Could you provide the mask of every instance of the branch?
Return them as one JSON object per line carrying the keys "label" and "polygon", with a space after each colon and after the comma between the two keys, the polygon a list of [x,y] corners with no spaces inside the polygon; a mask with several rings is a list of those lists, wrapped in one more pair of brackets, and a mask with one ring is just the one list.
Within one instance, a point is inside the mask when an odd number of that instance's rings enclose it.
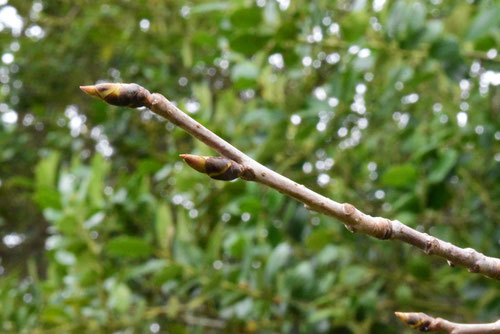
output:
{"label": "branch", "polygon": [[[110,83],[93,86],[85,86],[79,87],[86,93],[113,105],[135,107],[144,106],[167,119],[218,152],[224,157],[215,158],[184,155],[183,159],[191,166],[198,171],[206,173],[213,177],[227,180],[239,177],[248,181],[254,181],[273,188],[286,195],[296,199],[304,203],[306,208],[335,218],[345,224],[349,231],[366,234],[379,239],[390,239],[403,241],[422,250],[427,254],[445,258],[450,266],[459,266],[467,268],[470,272],[479,273],[491,278],[500,280],[500,259],[487,256],[471,248],[464,249],[424,233],[419,232],[405,225],[399,221],[367,215],[348,203],[341,204],[323,196],[277,173],[255,161],[215,134],[184,113],[163,96],[157,93],[152,94],[144,88],[136,84],[114,84]],[[228,170],[233,170],[232,178],[228,178],[223,175],[226,171],[221,171],[221,165]],[[208,166],[211,159],[215,162]],[[209,168],[219,168],[219,170],[213,170]],[[220,158],[224,160],[221,164]]]}
{"label": "branch", "polygon": [[453,334],[489,334],[500,333],[500,320],[492,323],[482,324],[464,324],[451,322],[441,318],[434,318],[424,313],[407,313],[395,312],[396,316],[404,323],[411,327],[423,332],[441,332]]}

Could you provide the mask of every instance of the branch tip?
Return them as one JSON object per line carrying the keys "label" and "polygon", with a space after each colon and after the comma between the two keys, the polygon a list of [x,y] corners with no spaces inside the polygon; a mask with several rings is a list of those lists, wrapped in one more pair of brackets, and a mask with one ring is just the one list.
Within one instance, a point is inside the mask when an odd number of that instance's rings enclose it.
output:
{"label": "branch tip", "polygon": [[89,95],[112,105],[121,106],[125,106],[134,108],[139,107],[144,105],[147,99],[150,94],[149,91],[138,85],[133,83],[129,84],[115,83],[101,83],[101,84],[85,86],[80,86],[80,89]]}
{"label": "branch tip", "polygon": [[395,314],[402,322],[411,327],[422,332],[442,332],[452,334],[485,334],[500,333],[500,319],[492,323],[465,324],[452,322],[441,318],[435,318],[424,313],[413,313],[395,312]]}
{"label": "branch tip", "polygon": [[80,89],[88,95],[95,97],[97,97],[95,93],[95,86],[91,85],[86,85],[88,86],[79,86]]}
{"label": "branch tip", "polygon": [[351,204],[349,203],[344,203],[342,207],[343,211],[345,215],[349,216],[355,213],[356,208]]}
{"label": "branch tip", "polygon": [[367,215],[348,203],[341,204],[325,197],[275,172],[252,159],[184,113],[162,95],[157,93],[150,94],[148,90],[136,84],[109,83],[92,86],[80,86],[83,92],[112,104],[132,107],[145,106],[155,113],[165,118],[182,129],[218,152],[223,157],[204,157],[188,155],[181,155],[185,162],[195,169],[201,171],[218,180],[232,180],[238,177],[248,181],[254,181],[273,188],[279,192],[300,201],[305,204],[307,208],[337,219],[343,223],[355,227],[355,231],[381,239],[389,239],[403,241],[429,253],[446,259],[453,265],[469,268],[471,272],[477,272],[494,279],[500,280],[500,259],[486,256],[476,251],[470,251],[436,238],[430,240],[428,235],[411,228],[398,221],[385,220],[385,225],[378,218]]}
{"label": "branch tip", "polygon": [[432,321],[432,318],[423,313],[413,313],[395,312],[395,315],[404,323],[413,328],[417,329],[421,331],[428,331],[430,325]]}

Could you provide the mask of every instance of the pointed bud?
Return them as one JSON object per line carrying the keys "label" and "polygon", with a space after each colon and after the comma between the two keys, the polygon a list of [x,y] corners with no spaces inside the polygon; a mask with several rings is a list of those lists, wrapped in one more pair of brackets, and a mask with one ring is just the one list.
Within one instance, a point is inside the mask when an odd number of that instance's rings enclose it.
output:
{"label": "pointed bud", "polygon": [[194,169],[201,173],[205,173],[214,179],[227,181],[235,179],[241,176],[245,170],[243,166],[236,162],[230,159],[223,157],[209,157],[186,154],[180,155],[187,164]]}
{"label": "pointed bud", "polygon": [[103,83],[93,86],[80,86],[80,89],[89,95],[104,101],[112,105],[121,106],[136,107],[143,106],[149,93],[146,89],[136,84],[108,83]]}
{"label": "pointed bud", "polygon": [[395,315],[404,323],[410,326],[411,327],[421,331],[429,331],[431,323],[432,323],[432,318],[427,315],[423,313],[411,313],[395,312]]}
{"label": "pointed bud", "polygon": [[95,86],[89,85],[91,86],[80,86],[80,89],[90,96],[97,97],[95,98],[99,98],[99,97],[96,92]]}
{"label": "pointed bud", "polygon": [[206,173],[206,163],[207,157],[194,155],[186,154],[181,154],[180,157],[192,168],[201,173]]}

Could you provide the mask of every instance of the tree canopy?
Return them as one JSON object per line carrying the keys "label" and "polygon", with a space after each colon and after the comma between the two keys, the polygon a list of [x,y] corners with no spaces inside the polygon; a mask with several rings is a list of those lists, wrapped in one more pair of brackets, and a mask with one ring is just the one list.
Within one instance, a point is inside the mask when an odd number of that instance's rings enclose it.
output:
{"label": "tree canopy", "polygon": [[495,1],[333,1],[323,0],[189,1],[56,1],[0,0],[0,331],[8,333],[146,333],[228,332],[343,333],[412,333],[394,317],[393,311],[420,311],[460,322],[491,322],[500,315],[500,290],[496,281],[452,267],[409,246],[353,234],[332,219],[306,210],[301,203],[252,182],[218,182],[187,167],[178,154],[215,155],[212,150],[148,110],[112,107],[83,95],[78,86],[110,81],[135,82],[166,96],[192,117],[258,161],[332,199],[352,203],[369,214],[394,219],[462,247],[470,247],[491,256],[500,257],[500,55],[500,4]]}

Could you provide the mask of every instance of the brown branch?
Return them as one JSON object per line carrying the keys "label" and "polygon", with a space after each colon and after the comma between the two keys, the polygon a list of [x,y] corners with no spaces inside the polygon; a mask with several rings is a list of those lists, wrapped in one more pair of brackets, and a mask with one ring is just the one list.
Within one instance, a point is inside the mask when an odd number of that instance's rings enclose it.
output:
{"label": "brown branch", "polygon": [[[178,126],[210,147],[226,158],[231,159],[235,163],[242,166],[243,172],[239,174],[242,179],[257,182],[273,188],[286,195],[303,202],[306,208],[335,218],[344,223],[351,232],[363,233],[379,239],[390,239],[403,241],[423,250],[426,254],[439,256],[446,259],[451,266],[459,266],[467,268],[470,272],[479,273],[494,279],[500,280],[500,259],[487,256],[471,248],[464,249],[424,233],[415,230],[396,220],[392,220],[380,217],[373,217],[362,212],[349,203],[341,204],[323,196],[279,174],[255,161],[184,113],[163,96],[157,93],[152,94],[144,88],[136,84],[101,84],[94,86],[84,86],[80,88],[86,93],[114,105],[135,107],[144,106]],[[202,160],[208,160],[205,156]],[[197,170],[203,167],[198,166]]]}
{"label": "brown branch", "polygon": [[453,334],[489,334],[500,333],[500,320],[492,323],[478,324],[464,324],[451,322],[441,318],[435,318],[423,313],[407,313],[395,312],[396,316],[404,323],[411,327],[423,332],[441,332]]}

